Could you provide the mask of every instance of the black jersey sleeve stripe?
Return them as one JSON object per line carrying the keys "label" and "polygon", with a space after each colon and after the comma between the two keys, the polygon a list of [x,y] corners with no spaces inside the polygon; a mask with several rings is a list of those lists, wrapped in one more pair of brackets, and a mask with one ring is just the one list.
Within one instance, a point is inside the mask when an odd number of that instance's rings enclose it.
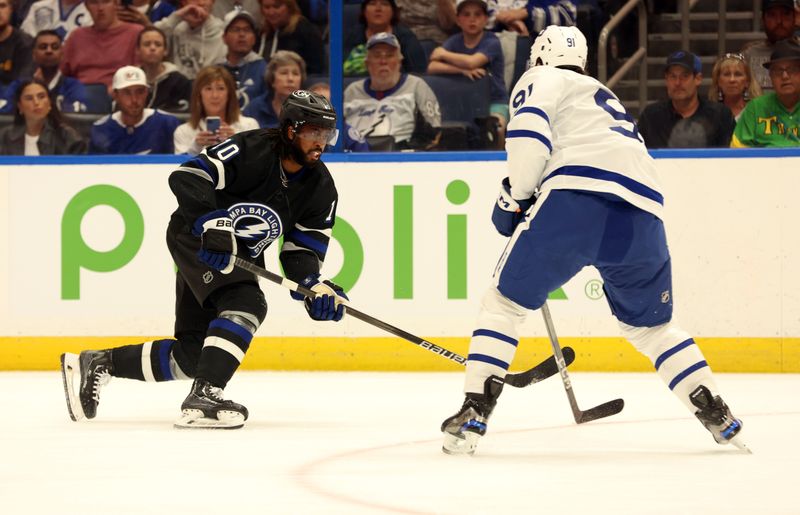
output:
{"label": "black jersey sleeve stripe", "polygon": [[201,177],[205,178],[217,188],[219,174],[214,166],[202,159],[203,155],[198,155],[198,156],[182,164],[177,170],[192,173]]}
{"label": "black jersey sleeve stripe", "polygon": [[295,228],[288,232],[284,238],[284,248],[288,243],[292,247],[299,247],[301,249],[307,249],[312,251],[316,254],[323,260],[327,252],[329,240],[328,236],[321,232],[312,230],[304,231]]}

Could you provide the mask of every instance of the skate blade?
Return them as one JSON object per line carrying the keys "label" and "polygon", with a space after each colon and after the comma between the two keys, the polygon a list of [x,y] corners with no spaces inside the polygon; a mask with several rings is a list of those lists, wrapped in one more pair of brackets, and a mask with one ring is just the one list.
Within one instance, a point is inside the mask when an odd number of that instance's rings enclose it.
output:
{"label": "skate blade", "polygon": [[221,411],[217,413],[217,419],[206,417],[201,410],[189,409],[184,409],[180,418],[174,423],[174,427],[178,429],[238,429],[243,427],[245,419],[241,413],[228,411]]}
{"label": "skate blade", "polygon": [[70,418],[74,421],[79,421],[86,418],[81,405],[79,396],[76,392],[73,380],[75,375],[79,369],[79,355],[68,353],[61,354],[61,370],[64,389],[67,406]]}
{"label": "skate blade", "polygon": [[741,451],[749,454],[753,454],[753,452],[744,442],[738,435],[730,439],[728,442]]}
{"label": "skate blade", "polygon": [[450,433],[445,432],[442,450],[445,453],[451,455],[474,455],[480,437],[477,433],[471,432],[465,432],[459,435],[455,435]]}

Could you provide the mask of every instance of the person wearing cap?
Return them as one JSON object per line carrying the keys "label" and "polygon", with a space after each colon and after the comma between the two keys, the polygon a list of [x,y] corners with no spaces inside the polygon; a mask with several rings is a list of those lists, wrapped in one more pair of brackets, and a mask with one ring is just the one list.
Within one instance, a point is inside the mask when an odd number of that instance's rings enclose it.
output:
{"label": "person wearing cap", "polygon": [[137,43],[137,57],[139,61],[139,65],[145,73],[149,89],[148,99],[146,107],[171,112],[188,112],[192,85],[191,81],[177,69],[177,65],[165,60],[168,50],[166,35],[160,29],[151,25],[143,30],[139,35]]}
{"label": "person wearing cap", "polygon": [[754,77],[764,92],[773,91],[773,86],[768,73],[763,64],[769,60],[775,44],[779,41],[786,39],[798,40],[793,35],[795,28],[795,17],[794,0],[761,0],[762,25],[765,33],[766,39],[745,44],[741,51],[753,72]]}
{"label": "person wearing cap", "polygon": [[[421,78],[401,71],[402,55],[399,40],[393,33],[383,32],[372,36],[367,43],[366,65],[370,76],[352,83],[345,89],[343,107],[345,121],[366,138],[372,149],[397,150],[429,150],[435,147],[440,137],[441,118],[439,102],[432,90]],[[381,137],[384,145],[378,147],[375,143],[377,137]]]}
{"label": "person wearing cap", "polygon": [[362,0],[358,26],[347,29],[344,36],[343,47],[343,55],[345,59],[343,65],[345,75],[365,75],[367,71],[365,60],[367,41],[377,33],[391,33],[398,39],[402,55],[402,68],[404,72],[421,74],[426,72],[428,61],[424,50],[418,39],[410,29],[399,22],[399,11],[395,0]]}
{"label": "person wearing cap", "polygon": [[443,45],[434,49],[431,54],[427,73],[436,74],[462,74],[471,79],[476,80],[488,75],[491,82],[490,113],[497,126],[496,150],[504,149],[504,131],[509,114],[508,105],[508,96],[504,78],[504,58],[500,41],[494,33],[485,30],[488,14],[487,5],[484,0],[459,0],[457,7],[457,23],[462,31],[447,39]]}
{"label": "person wearing cap", "polygon": [[117,107],[117,111],[98,120],[92,127],[89,145],[89,154],[170,154],[174,153],[173,134],[181,122],[174,116],[145,107],[149,90],[144,70],[134,66],[124,66],[115,72],[112,83],[112,97]]}
{"label": "person wearing cap", "polygon": [[796,41],[787,39],[777,42],[768,62],[764,63],[775,89],[749,102],[745,107],[736,126],[730,147],[793,147],[800,146],[800,138],[798,134],[800,127],[800,45]]}
{"label": "person wearing cap", "polygon": [[14,117],[13,122],[0,130],[0,155],[24,155],[28,156],[51,155],[68,155],[85,154],[87,145],[78,132],[64,123],[58,108],[52,101],[46,84],[40,79],[23,79],[14,92]]}
{"label": "person wearing cap", "polygon": [[722,103],[710,101],[697,95],[702,79],[700,58],[690,52],[678,51],[668,56],[665,69],[665,80],[668,99],[650,104],[642,112],[638,122],[640,134],[648,148],[685,148],[728,147],[735,125],[733,116],[729,108]]}
{"label": "person wearing cap", "polygon": [[301,56],[306,64],[307,72],[311,74],[323,74],[327,72],[327,59],[321,33],[316,25],[303,16],[296,0],[261,0],[261,13],[264,20],[263,33],[259,40],[256,52],[263,56],[268,62],[277,51],[286,50],[294,52]]}
{"label": "person wearing cap", "polygon": [[264,76],[266,69],[266,61],[259,55],[253,51],[259,32],[256,20],[249,12],[239,9],[234,9],[225,16],[223,39],[227,49],[226,58],[220,64],[229,71],[235,82],[239,105],[242,109],[247,106],[251,100],[261,96],[265,90]]}
{"label": "person wearing cap", "polygon": [[101,83],[109,87],[115,71],[124,66],[136,63],[136,45],[138,34],[144,29],[141,25],[123,22],[118,17],[116,0],[86,0],[85,5],[93,20],[92,26],[77,28],[70,33],[70,37],[65,41],[60,69],[64,75],[76,78],[84,84]]}
{"label": "person wearing cap", "polygon": [[182,7],[154,24],[167,35],[170,52],[169,58],[186,77],[192,81],[201,68],[221,62],[225,59],[226,48],[222,39],[223,31],[223,21],[211,14],[215,0],[184,0]]}

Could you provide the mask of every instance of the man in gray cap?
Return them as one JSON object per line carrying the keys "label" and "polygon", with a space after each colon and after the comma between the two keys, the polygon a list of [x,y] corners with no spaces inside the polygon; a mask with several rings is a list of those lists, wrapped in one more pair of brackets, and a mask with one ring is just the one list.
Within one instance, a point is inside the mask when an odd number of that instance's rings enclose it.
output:
{"label": "man in gray cap", "polygon": [[795,27],[795,19],[794,0],[762,0],[761,4],[762,16],[762,23],[767,39],[746,44],[741,51],[750,68],[754,78],[759,84],[764,92],[772,91],[773,86],[766,69],[761,65],[768,61],[776,43],[786,39],[794,39],[793,34]]}
{"label": "man in gray cap", "polygon": [[668,99],[650,104],[641,113],[639,121],[639,129],[647,148],[677,148],[728,147],[735,125],[733,116],[729,108],[722,103],[710,101],[697,95],[702,79],[700,58],[690,52],[678,51],[670,55],[667,59],[664,73]]}
{"label": "man in gray cap", "polygon": [[800,146],[798,134],[800,123],[800,44],[793,40],[788,39],[777,42],[768,62],[763,65],[767,71],[775,89],[750,101],[742,112],[731,143],[731,147],[791,147]]}

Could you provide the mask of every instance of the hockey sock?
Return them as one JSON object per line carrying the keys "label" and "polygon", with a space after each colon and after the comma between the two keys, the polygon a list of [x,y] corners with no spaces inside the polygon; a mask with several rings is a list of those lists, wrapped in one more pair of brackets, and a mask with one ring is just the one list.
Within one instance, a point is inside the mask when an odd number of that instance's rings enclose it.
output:
{"label": "hockey sock", "polygon": [[692,337],[684,331],[669,323],[654,327],[634,327],[621,324],[625,337],[652,361],[657,372],[668,387],[693,414],[697,409],[690,401],[689,394],[700,385],[704,385],[716,396],[717,388],[710,369],[701,351]]}
{"label": "hockey sock", "polygon": [[219,388],[224,388],[235,372],[243,359],[253,337],[251,326],[242,319],[220,317],[210,323],[204,343],[196,373],[196,377],[205,379]]}
{"label": "hockey sock", "polygon": [[495,288],[491,288],[484,297],[476,328],[472,335],[466,368],[466,373],[464,393],[483,393],[486,379],[491,376],[505,377],[516,352],[518,341],[517,324],[525,318],[524,310],[501,295]]}
{"label": "hockey sock", "polygon": [[165,381],[177,379],[187,379],[188,377],[179,367],[172,356],[172,349],[177,340],[166,339],[146,342],[142,344],[123,346],[112,350],[112,359],[114,367],[113,376],[144,381]]}

